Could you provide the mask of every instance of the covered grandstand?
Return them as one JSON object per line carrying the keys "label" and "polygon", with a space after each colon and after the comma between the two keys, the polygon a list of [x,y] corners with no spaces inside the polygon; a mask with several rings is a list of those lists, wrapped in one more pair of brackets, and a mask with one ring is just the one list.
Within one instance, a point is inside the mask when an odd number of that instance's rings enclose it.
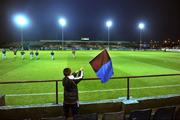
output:
{"label": "covered grandstand", "polygon": [[[107,41],[103,41],[97,40],[98,41],[83,40],[85,41],[81,40],[67,40],[65,41],[64,42],[64,49],[70,49],[74,48],[78,49],[89,50],[102,49],[107,48],[108,44]],[[40,40],[41,46],[42,44],[43,49],[53,49],[51,48],[58,49],[62,49],[62,41],[60,40]],[[125,41],[109,41],[110,49],[122,49],[131,48],[135,47],[131,42]]]}

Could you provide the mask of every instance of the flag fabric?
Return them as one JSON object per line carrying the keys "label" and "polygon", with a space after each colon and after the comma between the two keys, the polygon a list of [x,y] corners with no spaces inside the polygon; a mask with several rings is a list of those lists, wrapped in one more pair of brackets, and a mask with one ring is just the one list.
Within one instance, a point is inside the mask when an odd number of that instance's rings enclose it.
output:
{"label": "flag fabric", "polygon": [[106,49],[105,49],[93,59],[89,62],[93,69],[96,73],[96,75],[100,78],[102,83],[104,83],[108,81],[113,75],[114,74],[113,70],[112,63],[111,59]]}

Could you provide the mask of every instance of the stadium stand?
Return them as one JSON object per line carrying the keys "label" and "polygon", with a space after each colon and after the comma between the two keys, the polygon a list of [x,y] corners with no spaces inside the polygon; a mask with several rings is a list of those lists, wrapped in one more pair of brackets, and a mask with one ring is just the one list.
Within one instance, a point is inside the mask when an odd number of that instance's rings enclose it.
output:
{"label": "stadium stand", "polygon": [[[180,114],[179,115],[180,109],[178,108],[177,108],[176,115],[173,113],[175,113],[175,109],[176,107],[172,106],[170,107],[165,107],[157,108],[153,109],[155,113],[155,115],[153,115],[152,109],[149,109],[135,110],[128,114],[124,114],[126,113],[124,111],[116,112],[109,112],[101,114],[95,113],[84,114],[80,114],[75,116],[75,120],[180,120],[179,118]],[[64,117],[62,116],[58,116],[60,117],[41,118],[41,120],[64,120]],[[70,117],[69,120],[71,120],[74,118]]]}
{"label": "stadium stand", "polygon": [[142,110],[136,110],[131,112],[128,118],[128,120],[150,120],[151,116],[151,111],[153,110],[149,109],[146,109]]}
{"label": "stadium stand", "polygon": [[[175,112],[176,107],[172,106],[170,107],[164,107],[158,108],[148,109],[134,110],[130,113],[126,114],[124,111],[116,112],[107,112],[102,114],[100,113],[93,113],[83,114],[79,114],[75,116],[75,120],[180,120],[179,107],[176,111],[176,115]],[[44,117],[39,119],[37,118],[33,118],[29,117],[19,118],[3,119],[3,118],[1,119],[1,115],[0,117],[0,120],[59,120],[65,120],[63,116],[53,117],[48,117],[44,118]],[[73,120],[73,118],[71,117],[67,120]],[[153,114],[153,109],[155,112],[154,116]]]}
{"label": "stadium stand", "polygon": [[168,107],[164,107],[157,109],[153,117],[153,120],[174,120],[174,115],[176,107],[172,106]]}
{"label": "stadium stand", "polygon": [[[103,49],[107,47],[107,41],[101,41],[95,40],[97,41],[90,40],[86,41],[78,40],[68,40],[64,41],[64,49],[66,50],[74,48],[81,50],[92,50]],[[38,45],[42,44],[41,45],[41,46],[44,50],[55,49],[61,49],[62,45],[61,47],[61,41],[59,40],[40,40]],[[135,45],[131,43],[126,41],[110,41],[110,48],[113,49],[117,50],[120,49],[134,48],[136,46],[132,46]],[[31,48],[35,45],[34,44],[30,46],[32,47]]]}
{"label": "stadium stand", "polygon": [[124,112],[125,111],[120,111],[122,112],[114,112],[108,113],[104,113],[102,117],[102,120],[124,120],[125,119]]}

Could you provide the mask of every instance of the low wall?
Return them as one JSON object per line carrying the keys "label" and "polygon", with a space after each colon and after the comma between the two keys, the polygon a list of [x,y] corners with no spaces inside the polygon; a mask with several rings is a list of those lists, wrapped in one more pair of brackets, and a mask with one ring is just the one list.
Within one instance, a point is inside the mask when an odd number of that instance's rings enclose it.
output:
{"label": "low wall", "polygon": [[[61,116],[63,115],[63,109],[62,104],[54,105],[50,104],[52,105],[45,105],[27,106],[16,106],[18,107],[6,106],[0,107],[0,120],[4,120],[8,119],[15,120],[29,119],[30,118],[32,120],[37,120],[41,118]],[[83,113],[81,114],[88,113],[97,113],[112,112],[121,111],[121,106],[123,105],[119,102],[113,102],[109,101],[105,102],[106,101],[102,102],[95,102],[81,103],[80,105],[80,109],[79,113]]]}
{"label": "low wall", "polygon": [[[129,101],[136,101],[134,102],[129,102],[128,100],[122,99],[117,99],[104,101],[94,102],[81,102],[80,105],[80,113],[84,114],[87,113],[99,113],[112,112],[125,111],[126,114],[133,110],[138,109],[153,108],[166,106],[170,106],[174,105],[175,106],[180,105],[180,95],[172,95],[168,96],[151,97],[136,99],[132,99]],[[37,120],[43,117],[52,117],[61,116],[63,115],[63,111],[62,104],[55,105],[51,104],[49,104],[47,105],[25,106],[15,106],[17,107],[11,106],[4,106],[0,107],[0,120],[19,120],[26,119]]]}
{"label": "low wall", "polygon": [[23,119],[38,120],[40,118],[45,117],[49,117],[58,116],[62,115],[63,111],[62,110],[62,105],[58,104],[60,105],[43,105],[29,106],[25,106],[19,107],[21,106],[15,107],[8,106],[4,107],[6,106],[0,108],[0,120],[25,120]]}
{"label": "low wall", "polygon": [[0,106],[5,106],[5,95],[0,95]]}

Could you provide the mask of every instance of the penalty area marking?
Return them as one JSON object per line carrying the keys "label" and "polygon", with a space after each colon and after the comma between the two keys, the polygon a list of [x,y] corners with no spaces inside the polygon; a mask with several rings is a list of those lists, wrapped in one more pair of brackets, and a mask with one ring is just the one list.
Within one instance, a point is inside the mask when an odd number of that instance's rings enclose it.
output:
{"label": "penalty area marking", "polygon": [[[6,94],[7,97],[11,97],[26,96],[34,96],[49,95],[55,95],[55,92],[51,92],[53,93],[38,93],[24,94]],[[131,89],[129,90],[135,90],[146,89],[150,89],[163,88],[178,87],[180,86],[180,84],[176,84],[178,85],[171,85],[157,86],[142,87],[129,88]],[[112,89],[102,90],[98,90],[84,91],[79,91],[79,93],[90,93],[103,92],[118,91],[128,90],[126,89],[128,88],[122,88],[120,89]],[[59,92],[59,94],[63,94],[63,92]]]}

